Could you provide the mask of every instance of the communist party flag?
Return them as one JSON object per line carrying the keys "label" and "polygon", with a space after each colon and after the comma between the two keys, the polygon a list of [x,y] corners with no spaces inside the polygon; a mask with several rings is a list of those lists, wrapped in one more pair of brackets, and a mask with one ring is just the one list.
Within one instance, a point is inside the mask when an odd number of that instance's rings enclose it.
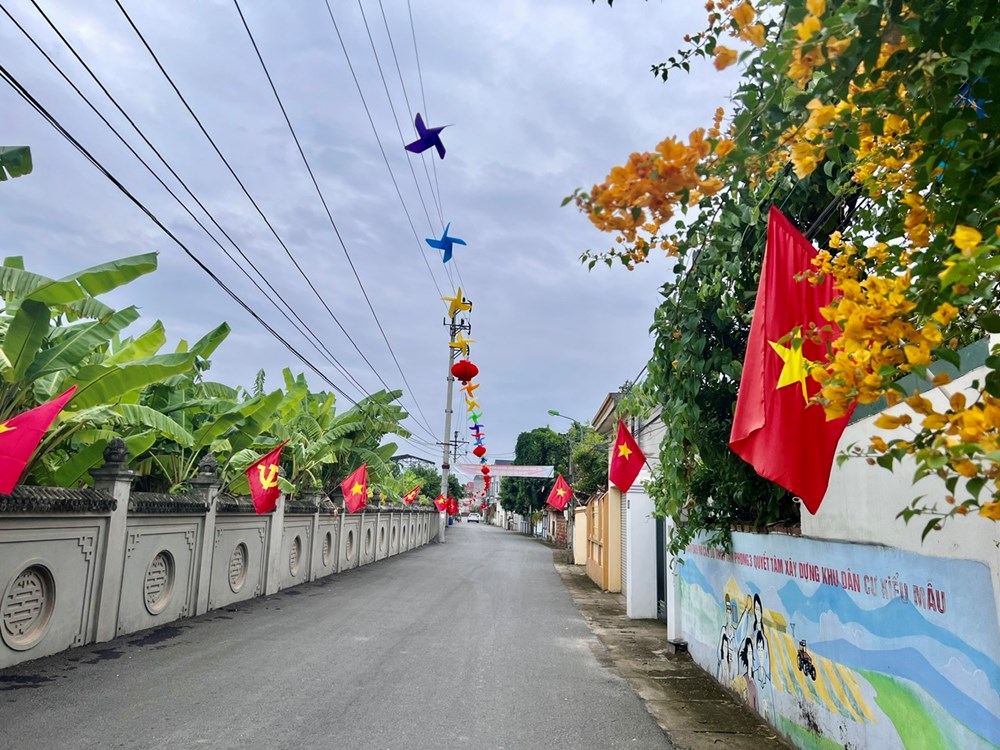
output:
{"label": "communist party flag", "polygon": [[559,474],[553,488],[548,497],[547,503],[559,511],[563,510],[569,502],[572,497],[572,490],[562,475]]}
{"label": "communist party flag", "polygon": [[353,472],[341,483],[341,487],[345,501],[345,505],[348,512],[354,513],[360,509],[367,506],[367,471],[366,464],[362,464],[358,469]]}
{"label": "communist party flag", "polygon": [[0,493],[9,495],[19,480],[26,466],[46,431],[58,414],[75,393],[76,386],[74,386],[53,400],[15,416],[0,424]]}
{"label": "communist party flag", "polygon": [[445,511],[448,507],[448,501],[443,494],[439,494],[434,501],[436,507],[438,511]]}
{"label": "communist party flag", "polygon": [[402,499],[405,504],[411,504],[415,502],[419,495],[421,487],[422,486],[418,485],[405,494]]}
{"label": "communist party flag", "polygon": [[[801,498],[809,513],[816,513],[826,491],[836,448],[851,413],[827,422],[823,407],[808,402],[821,386],[808,376],[812,360],[822,360],[826,353],[826,342],[839,335],[839,330],[821,316],[820,308],[830,302],[835,292],[831,276],[819,284],[795,278],[810,268],[815,251],[810,243],[775,206],[770,207],[767,242],[730,439],[730,448],[754,467],[758,474],[776,483]],[[812,324],[821,329],[819,343],[804,336]]]}
{"label": "communist party flag", "polygon": [[250,465],[246,470],[246,474],[250,488],[251,497],[257,514],[264,514],[275,510],[277,501],[280,494],[278,478],[280,467],[280,457],[282,449],[288,441],[284,441],[268,453]]}
{"label": "communist party flag", "polygon": [[628,492],[645,463],[645,456],[632,435],[620,419],[617,433],[612,450],[608,476],[611,482],[615,484],[622,492]]}

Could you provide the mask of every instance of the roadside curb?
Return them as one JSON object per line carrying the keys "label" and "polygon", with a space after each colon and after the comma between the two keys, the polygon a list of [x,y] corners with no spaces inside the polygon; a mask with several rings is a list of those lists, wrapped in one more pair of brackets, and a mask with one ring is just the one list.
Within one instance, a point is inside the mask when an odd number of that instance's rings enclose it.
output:
{"label": "roadside curb", "polygon": [[569,565],[554,559],[554,565],[575,603],[591,629],[607,650],[607,659],[601,662],[618,672],[629,684],[665,733],[676,750],[719,750],[792,750],[790,746],[758,715],[728,692],[694,662],[688,653],[674,653],[667,642],[665,624],[656,620],[635,620],[627,617],[621,595],[602,591],[587,577],[582,566]]}

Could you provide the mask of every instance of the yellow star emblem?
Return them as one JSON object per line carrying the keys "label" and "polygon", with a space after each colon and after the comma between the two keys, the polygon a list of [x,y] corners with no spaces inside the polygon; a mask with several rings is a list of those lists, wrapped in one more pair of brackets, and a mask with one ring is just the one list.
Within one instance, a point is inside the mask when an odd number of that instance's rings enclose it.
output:
{"label": "yellow star emblem", "polygon": [[365,489],[362,484],[356,482],[351,489],[351,494],[352,496],[361,494]]}
{"label": "yellow star emblem", "polygon": [[[793,346],[784,346],[770,341],[768,342],[777,355],[781,358],[784,364],[780,374],[776,388],[780,388],[797,383],[800,384],[804,400],[808,403],[809,399],[806,382],[809,367],[811,363],[804,356],[802,352],[801,339],[793,340]],[[794,345],[798,341],[798,346]]]}
{"label": "yellow star emblem", "polygon": [[633,452],[628,446],[627,444],[623,443],[617,446],[618,450],[618,457],[623,457],[628,459]]}
{"label": "yellow star emblem", "polygon": [[560,498],[564,496],[566,493],[564,489],[560,488],[558,488],[557,490],[556,488],[556,493]]}
{"label": "yellow star emblem", "polygon": [[461,287],[457,288],[455,296],[451,297],[442,297],[441,299],[449,303],[448,312],[449,317],[454,318],[459,312],[466,311],[471,311],[472,307],[471,302],[465,301],[463,297]]}
{"label": "yellow star emblem", "polygon": [[9,427],[6,422],[0,424],[0,435],[9,431],[13,431],[17,429],[16,427]]}

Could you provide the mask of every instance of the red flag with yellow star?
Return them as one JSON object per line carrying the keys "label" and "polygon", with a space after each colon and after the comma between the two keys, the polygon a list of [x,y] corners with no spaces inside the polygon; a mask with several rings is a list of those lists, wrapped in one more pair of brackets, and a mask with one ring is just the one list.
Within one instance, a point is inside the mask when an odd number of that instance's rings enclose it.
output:
{"label": "red flag with yellow star", "polygon": [[730,448],[754,467],[757,473],[799,496],[810,513],[815,513],[825,495],[837,445],[851,413],[828,422],[823,407],[808,402],[821,386],[808,375],[812,362],[825,358],[827,343],[839,335],[837,327],[823,318],[820,311],[835,295],[832,277],[828,275],[821,284],[795,278],[810,269],[815,248],[773,205],[770,210],[767,242],[730,439]]}
{"label": "red flag with yellow star", "polygon": [[402,499],[405,504],[410,504],[414,503],[417,499],[419,495],[421,487],[422,486],[418,485],[405,494]]}
{"label": "red flag with yellow star", "polygon": [[436,509],[440,512],[445,511],[448,507],[448,500],[443,494],[439,494],[434,501]]}
{"label": "red flag with yellow star", "polygon": [[548,497],[547,503],[557,510],[562,511],[572,498],[572,490],[562,475],[559,474],[553,488]]}
{"label": "red flag with yellow star", "polygon": [[353,513],[367,506],[367,500],[368,496],[367,487],[367,471],[366,464],[362,464],[358,469],[353,472],[341,483],[341,487],[345,502],[345,506],[348,512]]}
{"label": "red flag with yellow star", "polygon": [[65,405],[75,393],[76,385],[51,401],[15,416],[0,424],[0,493],[9,495],[18,482],[31,457],[48,428]]}
{"label": "red flag with yellow star", "polygon": [[251,497],[257,514],[262,514],[274,511],[280,492],[278,479],[280,468],[280,457],[282,449],[288,441],[284,441],[248,467],[246,473],[250,489]]}
{"label": "red flag with yellow star", "polygon": [[616,438],[613,445],[609,471],[609,480],[613,483],[623,492],[628,492],[645,463],[645,456],[632,435],[620,418]]}

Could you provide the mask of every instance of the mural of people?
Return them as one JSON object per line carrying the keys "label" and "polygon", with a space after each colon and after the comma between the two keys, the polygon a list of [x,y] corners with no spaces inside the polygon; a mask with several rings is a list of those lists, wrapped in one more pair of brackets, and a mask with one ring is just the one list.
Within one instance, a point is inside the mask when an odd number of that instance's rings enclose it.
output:
{"label": "mural of people", "polygon": [[724,627],[720,642],[718,662],[716,676],[720,683],[727,686],[731,684],[733,677],[732,656],[729,637]]}

